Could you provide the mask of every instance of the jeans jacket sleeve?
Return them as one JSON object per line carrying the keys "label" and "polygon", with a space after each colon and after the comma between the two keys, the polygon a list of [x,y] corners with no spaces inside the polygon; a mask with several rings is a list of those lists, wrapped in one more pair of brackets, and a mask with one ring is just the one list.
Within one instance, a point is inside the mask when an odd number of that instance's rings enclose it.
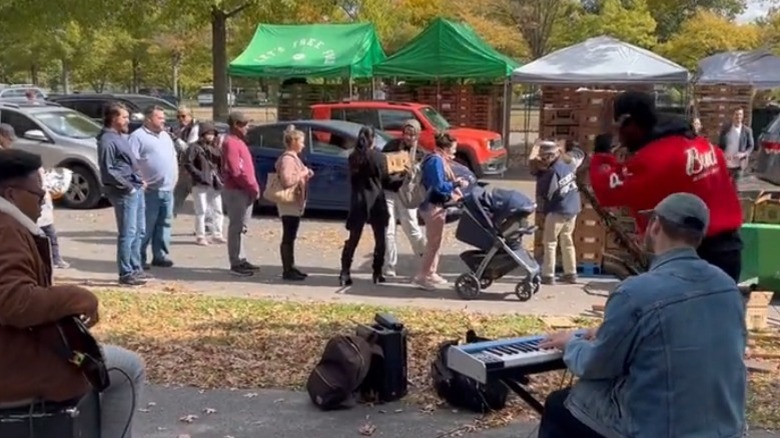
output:
{"label": "jeans jacket sleeve", "polygon": [[637,321],[631,299],[626,293],[619,288],[611,294],[607,301],[604,319],[596,334],[595,339],[589,340],[576,336],[568,342],[564,349],[564,361],[573,374],[581,378],[593,380],[614,378],[622,374],[630,357],[637,331]]}

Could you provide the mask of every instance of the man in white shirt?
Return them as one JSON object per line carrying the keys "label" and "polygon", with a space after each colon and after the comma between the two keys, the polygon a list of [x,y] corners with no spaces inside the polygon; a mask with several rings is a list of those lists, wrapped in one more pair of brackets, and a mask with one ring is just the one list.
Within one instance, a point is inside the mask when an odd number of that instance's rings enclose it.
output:
{"label": "man in white shirt", "polygon": [[719,136],[718,146],[723,150],[727,160],[727,165],[734,181],[736,187],[748,163],[748,159],[754,148],[754,141],[752,129],[744,124],[744,109],[738,108],[733,114],[731,122],[724,125]]}

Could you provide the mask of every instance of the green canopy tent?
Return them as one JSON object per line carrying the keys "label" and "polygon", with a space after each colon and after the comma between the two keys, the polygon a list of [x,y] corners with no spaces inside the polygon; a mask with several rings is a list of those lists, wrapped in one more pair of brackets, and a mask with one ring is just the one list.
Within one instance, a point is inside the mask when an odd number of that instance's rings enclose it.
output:
{"label": "green canopy tent", "polygon": [[409,78],[477,78],[492,79],[509,77],[514,69],[519,67],[519,63],[500,53],[489,45],[468,25],[437,17],[430,25],[399,51],[375,66],[374,71],[375,76],[395,76]]}
{"label": "green canopy tent", "polygon": [[229,74],[233,76],[256,77],[287,77],[354,78],[371,77],[375,65],[386,58],[373,25],[369,23],[354,24],[271,25],[267,24],[259,25],[253,38],[246,49],[229,65]]}

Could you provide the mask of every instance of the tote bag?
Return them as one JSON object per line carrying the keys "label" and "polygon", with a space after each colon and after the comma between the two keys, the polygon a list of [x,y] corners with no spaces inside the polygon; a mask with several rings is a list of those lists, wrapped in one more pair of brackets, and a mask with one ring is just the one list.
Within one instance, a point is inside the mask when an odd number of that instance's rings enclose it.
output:
{"label": "tote bag", "polygon": [[298,197],[299,186],[295,185],[288,188],[284,188],[277,174],[275,173],[269,173],[267,177],[266,186],[262,196],[268,201],[277,204],[288,204],[296,202]]}

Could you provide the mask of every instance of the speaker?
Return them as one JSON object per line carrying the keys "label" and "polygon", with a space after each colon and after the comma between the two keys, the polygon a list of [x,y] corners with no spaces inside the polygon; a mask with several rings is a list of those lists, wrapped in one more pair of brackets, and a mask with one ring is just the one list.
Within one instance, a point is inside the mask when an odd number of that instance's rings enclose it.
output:
{"label": "speaker", "polygon": [[5,438],[101,438],[99,395],[94,392],[90,392],[81,398],[67,402],[56,403],[48,402],[35,402],[31,404],[4,408],[0,405],[0,437]]}
{"label": "speaker", "polygon": [[368,376],[361,389],[362,392],[370,392],[375,394],[380,402],[389,402],[398,400],[407,394],[408,386],[407,353],[408,344],[407,331],[399,320],[390,314],[376,314],[374,323],[370,325],[358,325],[357,330],[357,335],[370,340],[380,347],[382,354],[373,356]]}

